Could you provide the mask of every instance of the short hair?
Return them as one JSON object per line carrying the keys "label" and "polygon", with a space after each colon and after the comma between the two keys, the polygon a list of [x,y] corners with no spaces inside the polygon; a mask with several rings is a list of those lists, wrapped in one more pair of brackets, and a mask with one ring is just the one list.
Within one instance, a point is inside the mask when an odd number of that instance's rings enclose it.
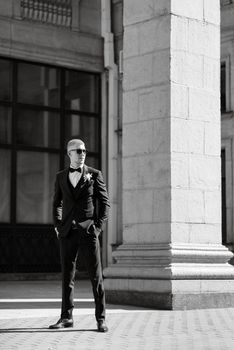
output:
{"label": "short hair", "polygon": [[80,146],[81,145],[85,145],[85,143],[80,139],[70,139],[72,140],[68,141],[67,146],[67,153],[71,152],[69,151],[75,148]]}

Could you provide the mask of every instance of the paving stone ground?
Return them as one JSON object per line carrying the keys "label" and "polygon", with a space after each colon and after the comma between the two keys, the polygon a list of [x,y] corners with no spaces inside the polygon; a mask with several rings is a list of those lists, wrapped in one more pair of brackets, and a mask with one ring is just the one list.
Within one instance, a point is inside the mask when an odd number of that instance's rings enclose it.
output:
{"label": "paving stone ground", "polygon": [[74,313],[75,326],[71,329],[57,330],[49,330],[48,325],[57,321],[60,310],[60,281],[34,281],[28,282],[16,281],[14,282],[0,282],[0,350],[72,350],[76,349],[85,350],[166,350],[174,349],[185,350],[229,350],[234,349],[234,308],[212,309],[180,311],[168,311],[154,310],[136,307],[128,307],[120,305],[107,305],[107,321],[109,329],[108,333],[97,333],[91,289],[88,281],[79,281],[76,293],[76,305]]}

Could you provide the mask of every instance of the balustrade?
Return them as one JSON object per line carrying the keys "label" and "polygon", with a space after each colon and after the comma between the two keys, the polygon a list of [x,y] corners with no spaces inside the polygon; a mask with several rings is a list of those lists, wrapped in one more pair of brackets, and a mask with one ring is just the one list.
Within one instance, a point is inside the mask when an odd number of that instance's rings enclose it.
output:
{"label": "balustrade", "polygon": [[72,17],[72,0],[21,0],[20,4],[21,14],[21,18],[24,19],[43,22],[44,23],[51,24],[59,26],[71,27]]}

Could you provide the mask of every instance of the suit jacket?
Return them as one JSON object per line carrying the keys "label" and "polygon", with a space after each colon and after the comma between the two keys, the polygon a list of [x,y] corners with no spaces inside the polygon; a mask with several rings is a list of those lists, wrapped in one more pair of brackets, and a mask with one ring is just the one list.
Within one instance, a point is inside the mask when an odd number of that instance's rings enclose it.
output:
{"label": "suit jacket", "polygon": [[104,222],[107,218],[110,204],[106,188],[101,171],[84,165],[82,175],[80,180],[75,188],[71,190],[68,176],[69,172],[69,168],[66,169],[57,173],[56,177],[53,202],[53,215],[54,225],[57,229],[59,233],[59,236],[66,236],[71,228],[73,219],[78,223],[84,222],[83,228],[88,229],[91,224],[94,223],[97,229],[101,230]]}

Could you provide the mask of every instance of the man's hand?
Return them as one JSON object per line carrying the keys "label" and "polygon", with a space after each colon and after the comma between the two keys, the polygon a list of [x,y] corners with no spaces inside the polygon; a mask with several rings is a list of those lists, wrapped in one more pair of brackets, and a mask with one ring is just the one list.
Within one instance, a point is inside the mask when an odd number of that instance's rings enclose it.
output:
{"label": "man's hand", "polygon": [[96,226],[96,224],[92,225],[94,226],[94,228],[98,235],[101,233],[102,229]]}
{"label": "man's hand", "polygon": [[55,231],[58,239],[58,237],[59,233],[57,227],[55,227]]}

